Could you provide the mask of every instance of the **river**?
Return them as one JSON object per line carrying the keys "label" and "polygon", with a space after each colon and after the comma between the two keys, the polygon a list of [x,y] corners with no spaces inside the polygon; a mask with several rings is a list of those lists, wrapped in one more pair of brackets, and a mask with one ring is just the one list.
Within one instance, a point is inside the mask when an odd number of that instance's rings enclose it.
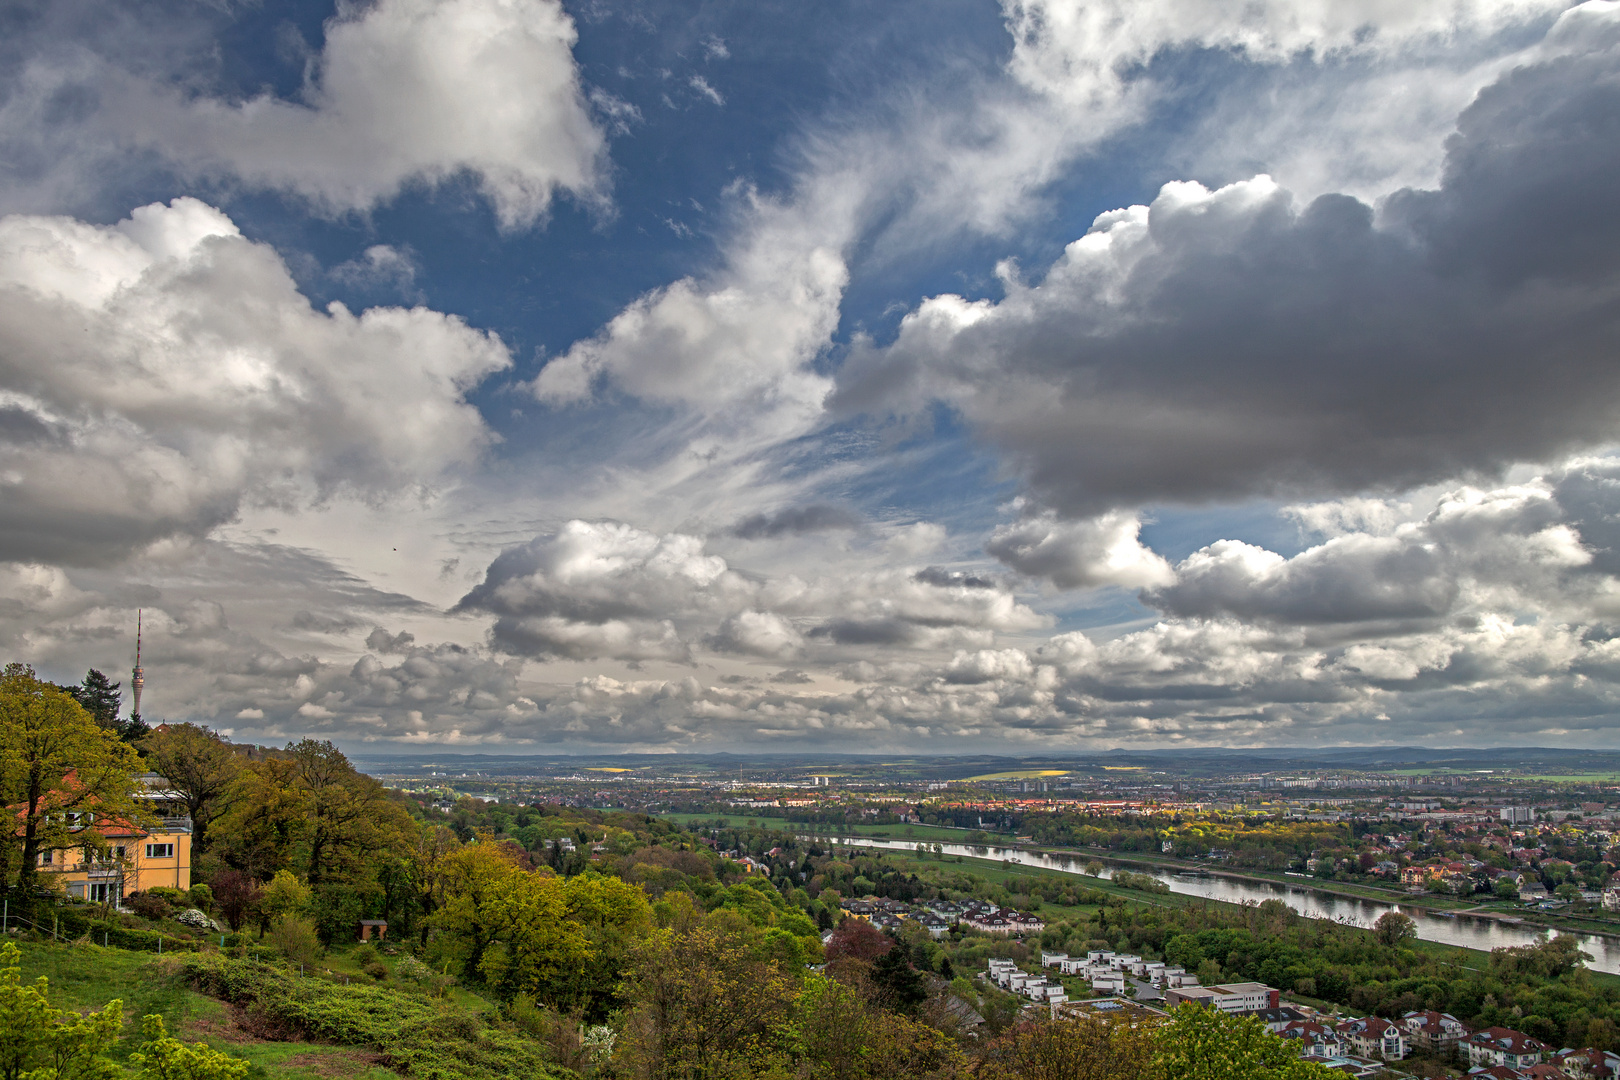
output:
{"label": "river", "polygon": [[[1415,920],[1420,939],[1485,951],[1500,947],[1533,944],[1548,939],[1553,931],[1531,926],[1504,924],[1500,920],[1462,915],[1450,918],[1433,915],[1420,908],[1326,893],[1305,886],[1219,876],[1183,878],[1170,869],[1121,863],[1118,868],[1149,873],[1168,884],[1171,892],[1239,904],[1278,898],[1301,915],[1368,927],[1383,913],[1397,909]],[[940,844],[944,854],[1003,861],[1083,876],[1091,855],[1067,856],[994,845]],[[1583,950],[1593,957],[1587,966],[1596,971],[1620,974],[1620,938],[1580,935]],[[915,852],[916,842],[878,840],[865,837],[840,837],[839,844]],[[826,843],[832,838],[822,836],[803,838]],[[1111,877],[1113,870],[1106,866],[1101,877]]]}

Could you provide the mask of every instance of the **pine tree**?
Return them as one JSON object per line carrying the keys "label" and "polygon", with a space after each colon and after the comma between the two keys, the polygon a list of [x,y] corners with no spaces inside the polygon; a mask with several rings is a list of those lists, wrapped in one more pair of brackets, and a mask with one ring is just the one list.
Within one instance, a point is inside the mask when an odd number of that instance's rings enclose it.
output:
{"label": "pine tree", "polygon": [[119,726],[118,716],[121,703],[121,683],[112,683],[101,671],[91,668],[80,686],[64,687],[103,729],[117,730]]}

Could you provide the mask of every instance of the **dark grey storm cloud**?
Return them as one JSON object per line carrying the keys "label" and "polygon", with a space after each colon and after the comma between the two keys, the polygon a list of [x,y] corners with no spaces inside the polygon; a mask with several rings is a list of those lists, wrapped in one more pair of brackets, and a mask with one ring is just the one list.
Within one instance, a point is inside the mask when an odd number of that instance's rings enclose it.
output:
{"label": "dark grey storm cloud", "polygon": [[784,509],[773,514],[763,513],[751,515],[737,522],[729,531],[731,535],[745,540],[774,538],[786,534],[798,534],[857,529],[862,523],[860,516],[845,508],[826,504],[811,504],[804,506]]}
{"label": "dark grey storm cloud", "polygon": [[933,566],[929,566],[915,573],[912,578],[921,583],[941,587],[959,587],[975,589],[995,589],[1000,586],[995,580],[963,571],[946,569]]}
{"label": "dark grey storm cloud", "polygon": [[1379,211],[1348,196],[1326,195],[1301,208],[1265,177],[1210,193],[1194,184],[1169,184],[1152,205],[1107,214],[1033,287],[1009,277],[1002,303],[935,297],[909,316],[891,348],[858,347],[841,375],[836,401],[846,412],[904,411],[945,399],[1015,462],[1042,502],[1070,516],[1164,500],[1205,500],[1254,494],[1394,488],[1537,460],[1602,443],[1620,433],[1620,222],[1612,181],[1620,172],[1620,58],[1595,19],[1564,28],[1561,56],[1506,74],[1461,114],[1438,191],[1400,191]]}

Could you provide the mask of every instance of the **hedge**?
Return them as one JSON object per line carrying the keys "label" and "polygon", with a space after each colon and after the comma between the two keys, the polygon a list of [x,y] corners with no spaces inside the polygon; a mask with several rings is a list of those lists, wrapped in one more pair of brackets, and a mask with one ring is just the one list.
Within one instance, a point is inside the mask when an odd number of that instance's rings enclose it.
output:
{"label": "hedge", "polygon": [[[69,908],[63,908],[56,912],[56,930],[60,936],[71,939],[88,936],[95,943],[129,950],[158,952],[161,942],[161,952],[195,952],[200,946],[196,939],[165,934],[161,932],[131,929],[117,923],[92,919]],[[43,919],[39,929],[44,930]]]}

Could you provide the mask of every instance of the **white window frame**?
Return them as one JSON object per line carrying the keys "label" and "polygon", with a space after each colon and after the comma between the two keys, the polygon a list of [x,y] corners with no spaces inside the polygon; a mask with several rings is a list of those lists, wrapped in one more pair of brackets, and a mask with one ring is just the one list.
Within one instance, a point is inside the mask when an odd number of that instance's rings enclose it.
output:
{"label": "white window frame", "polygon": [[147,843],[145,847],[145,858],[153,860],[170,859],[175,858],[174,843]]}

